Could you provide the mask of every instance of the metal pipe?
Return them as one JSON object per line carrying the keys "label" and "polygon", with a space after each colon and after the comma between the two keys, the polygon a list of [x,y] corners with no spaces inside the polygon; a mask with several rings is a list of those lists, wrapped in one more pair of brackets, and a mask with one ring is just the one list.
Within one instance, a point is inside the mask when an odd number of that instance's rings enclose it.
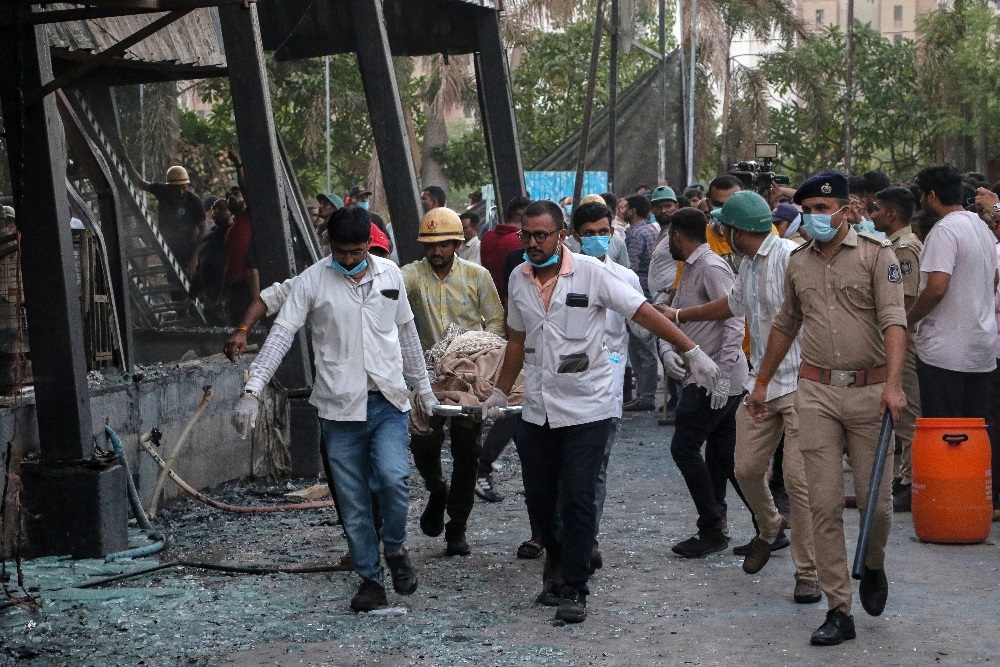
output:
{"label": "metal pipe", "polygon": [[600,47],[603,29],[603,12],[604,0],[597,0],[595,25],[589,69],[581,132],[580,149],[573,194],[573,207],[578,206],[582,193],[586,156],[589,145],[590,126],[596,83],[597,69],[600,52]]}
{"label": "metal pipe", "polygon": [[611,0],[611,17],[612,27],[610,39],[609,70],[609,106],[608,147],[608,191],[615,192],[617,117],[617,90],[619,34],[620,30],[619,9],[619,0]]}
{"label": "metal pipe", "polygon": [[690,56],[689,71],[689,96],[688,103],[689,111],[688,115],[689,121],[688,125],[687,150],[687,184],[694,183],[694,144],[695,106],[696,86],[695,81],[697,38],[697,0],[691,0]]}
{"label": "metal pipe", "polygon": [[331,96],[330,73],[330,56],[325,56],[324,60],[325,68],[325,90],[326,130],[325,140],[326,142],[326,188],[325,193],[328,194],[332,192],[331,166]]}

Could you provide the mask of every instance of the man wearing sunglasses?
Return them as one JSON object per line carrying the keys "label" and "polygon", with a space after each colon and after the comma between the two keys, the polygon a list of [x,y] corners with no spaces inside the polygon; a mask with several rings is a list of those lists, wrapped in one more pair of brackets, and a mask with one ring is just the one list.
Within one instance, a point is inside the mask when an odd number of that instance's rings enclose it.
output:
{"label": "man wearing sunglasses", "polygon": [[523,211],[520,235],[526,261],[511,274],[508,289],[508,345],[495,390],[482,406],[490,419],[500,417],[517,374],[525,369],[525,395],[517,439],[528,511],[548,554],[543,574],[544,588],[537,602],[558,606],[556,618],[565,622],[585,621],[591,554],[596,534],[596,481],[615,410],[614,371],[603,342],[608,308],[631,320],[680,349],[695,382],[711,392],[718,378],[718,368],[696,345],[645,301],[644,296],[595,258],[571,253],[564,244],[567,232],[561,208],[551,201],[534,201]]}

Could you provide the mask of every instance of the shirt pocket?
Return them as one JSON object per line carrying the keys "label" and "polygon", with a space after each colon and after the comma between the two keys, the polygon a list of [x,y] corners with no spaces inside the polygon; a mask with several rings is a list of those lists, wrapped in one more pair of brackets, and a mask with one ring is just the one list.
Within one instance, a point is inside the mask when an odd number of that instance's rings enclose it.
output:
{"label": "shirt pocket", "polygon": [[389,333],[395,325],[395,319],[399,303],[399,290],[387,288],[381,290],[374,295],[374,318],[376,329],[381,333]]}
{"label": "shirt pocket", "polygon": [[797,294],[801,307],[803,313],[817,313],[822,312],[826,304],[826,300],[823,289],[822,279],[812,275],[806,275],[801,277],[797,277],[795,281],[795,286]]}
{"label": "shirt pocket", "polygon": [[583,340],[587,338],[591,311],[590,305],[572,306],[562,303],[562,312],[561,314],[564,338],[568,340]]}
{"label": "shirt pocket", "polygon": [[870,284],[848,279],[842,279],[840,282],[840,287],[839,291],[847,306],[862,310],[873,310],[875,306],[874,294]]}

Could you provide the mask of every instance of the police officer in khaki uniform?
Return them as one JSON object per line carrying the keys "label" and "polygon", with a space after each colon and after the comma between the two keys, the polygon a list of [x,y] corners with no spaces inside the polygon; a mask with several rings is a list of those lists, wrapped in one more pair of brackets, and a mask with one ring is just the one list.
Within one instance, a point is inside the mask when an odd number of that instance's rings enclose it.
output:
{"label": "police officer in khaki uniform", "polygon": [[[881,190],[874,195],[874,209],[871,216],[877,230],[887,235],[899,262],[905,305],[907,311],[916,298],[919,289],[920,269],[920,256],[923,246],[908,224],[914,208],[914,197],[908,188],[892,187]],[[895,438],[901,452],[899,473],[893,482],[893,506],[895,512],[909,512],[911,508],[911,487],[912,479],[911,446],[915,430],[915,422],[921,413],[919,388],[916,370],[916,356],[912,342],[908,341],[903,370],[903,389],[907,399],[907,407],[902,411],[900,420],[895,423]]]}
{"label": "police officer in khaki uniform", "polygon": [[[802,205],[804,230],[813,240],[795,250],[789,259],[784,300],[772,328],[754,388],[746,403],[753,418],[766,418],[766,388],[799,332],[802,359],[796,401],[802,437],[801,445],[813,519],[814,541],[819,582],[827,597],[829,609],[824,623],[811,635],[811,644],[834,645],[856,637],[851,609],[852,591],[843,530],[843,453],[850,455],[860,510],[864,510],[883,412],[888,408],[896,421],[906,404],[902,381],[906,321],[901,270],[889,241],[872,234],[856,232],[848,222],[848,178],[836,172],[823,172],[805,181],[795,194],[795,203]],[[884,568],[885,547],[891,525],[891,479],[885,475],[880,488],[859,595],[866,612],[877,616],[883,611],[889,589]]]}

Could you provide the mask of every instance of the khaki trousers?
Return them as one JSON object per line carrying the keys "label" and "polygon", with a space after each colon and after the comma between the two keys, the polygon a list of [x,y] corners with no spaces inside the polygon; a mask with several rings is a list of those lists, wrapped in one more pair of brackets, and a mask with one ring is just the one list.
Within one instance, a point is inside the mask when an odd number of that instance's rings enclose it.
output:
{"label": "khaki trousers", "polygon": [[912,463],[911,454],[912,442],[915,432],[915,421],[921,414],[921,408],[919,386],[916,370],[916,355],[912,349],[907,349],[904,361],[902,380],[902,387],[907,399],[907,404],[901,415],[900,423],[895,425],[895,438],[901,449],[899,475],[902,479],[902,483],[908,485],[912,483]]}
{"label": "khaki trousers", "polygon": [[762,422],[753,421],[745,405],[741,405],[737,413],[737,431],[735,457],[735,474],[746,501],[757,521],[761,536],[768,539],[775,538],[781,527],[782,521],[765,478],[772,457],[780,442],[783,433],[785,438],[783,466],[785,487],[788,495],[791,512],[791,556],[796,569],[796,579],[818,580],[813,541],[812,517],[809,504],[809,495],[804,463],[799,443],[799,422],[796,408],[795,391],[767,402],[770,413]]}
{"label": "khaki trousers", "polygon": [[[796,395],[801,436],[800,447],[804,461],[813,521],[813,533],[819,584],[827,596],[829,609],[839,609],[849,615],[851,610],[852,592],[843,528],[844,492],[843,456],[845,452],[850,456],[859,511],[864,512],[881,423],[880,398],[885,384],[877,384],[864,387],[835,387],[800,378]],[[886,544],[892,521],[891,475],[883,474],[879,490],[865,565],[872,569],[883,569]]]}

